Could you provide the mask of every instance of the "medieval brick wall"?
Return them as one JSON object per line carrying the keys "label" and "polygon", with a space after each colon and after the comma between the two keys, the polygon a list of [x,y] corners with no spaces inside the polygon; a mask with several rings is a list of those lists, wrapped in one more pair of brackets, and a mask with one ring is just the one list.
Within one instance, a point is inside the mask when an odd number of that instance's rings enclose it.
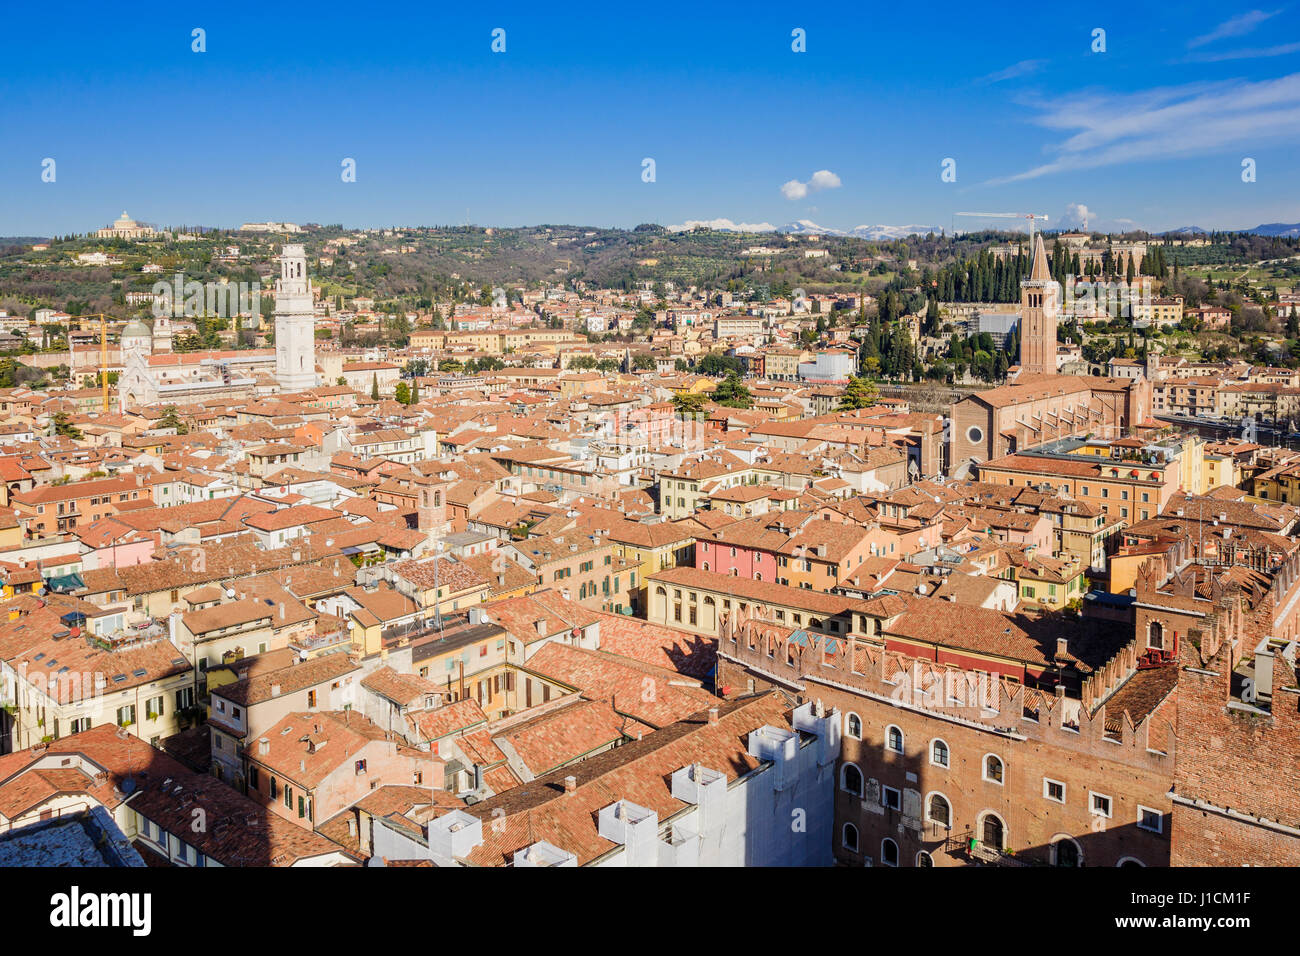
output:
{"label": "medieval brick wall", "polygon": [[1271,702],[1248,703],[1234,692],[1228,646],[1222,645],[1208,662],[1200,659],[1198,646],[1209,636],[1197,630],[1185,648],[1179,682],[1178,736],[1179,752],[1174,781],[1175,805],[1171,861],[1173,865],[1300,865],[1300,690],[1297,686],[1293,660],[1288,664],[1281,653],[1275,659]]}

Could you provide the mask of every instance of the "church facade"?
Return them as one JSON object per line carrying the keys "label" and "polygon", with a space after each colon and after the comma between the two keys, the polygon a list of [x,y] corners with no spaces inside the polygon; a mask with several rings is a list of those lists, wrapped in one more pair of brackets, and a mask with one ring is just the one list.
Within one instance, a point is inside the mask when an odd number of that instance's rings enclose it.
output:
{"label": "church facade", "polygon": [[1114,439],[1130,434],[1136,426],[1147,424],[1152,412],[1152,378],[1150,370],[1135,378],[1110,378],[1056,374],[1056,348],[1059,287],[1051,277],[1041,234],[1036,241],[1030,278],[1021,283],[1021,347],[1019,371],[1007,385],[969,395],[950,406],[949,472],[962,475],[969,467],[1060,438],[1090,435]]}

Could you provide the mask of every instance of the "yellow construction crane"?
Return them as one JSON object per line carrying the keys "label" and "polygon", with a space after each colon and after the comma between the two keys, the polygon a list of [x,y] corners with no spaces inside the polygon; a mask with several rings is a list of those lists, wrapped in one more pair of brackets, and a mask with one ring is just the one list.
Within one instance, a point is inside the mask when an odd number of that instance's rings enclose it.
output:
{"label": "yellow construction crane", "polygon": [[[93,313],[78,316],[78,331],[86,331],[86,320],[96,318],[100,320],[100,334],[101,356],[100,369],[101,391],[101,409],[103,413],[109,412],[108,381],[107,318],[107,314],[101,313]],[[71,345],[69,341],[69,348],[71,356]]]}

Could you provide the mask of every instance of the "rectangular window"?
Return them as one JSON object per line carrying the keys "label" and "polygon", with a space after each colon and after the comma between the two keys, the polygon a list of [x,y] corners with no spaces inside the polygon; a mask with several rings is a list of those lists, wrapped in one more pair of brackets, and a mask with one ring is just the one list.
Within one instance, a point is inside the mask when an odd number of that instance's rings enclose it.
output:
{"label": "rectangular window", "polygon": [[1059,781],[1053,780],[1049,778],[1044,778],[1043,797],[1057,803],[1065,803],[1066,785]]}
{"label": "rectangular window", "polygon": [[1112,816],[1112,802],[1111,797],[1094,792],[1090,792],[1090,810],[1093,815],[1109,818]]}
{"label": "rectangular window", "polygon": [[882,805],[890,809],[899,810],[901,806],[901,798],[900,791],[892,787],[884,786],[881,789],[881,801]]}
{"label": "rectangular window", "polygon": [[1137,825],[1139,829],[1158,834],[1163,833],[1163,813],[1158,810],[1139,805],[1137,809],[1138,816]]}

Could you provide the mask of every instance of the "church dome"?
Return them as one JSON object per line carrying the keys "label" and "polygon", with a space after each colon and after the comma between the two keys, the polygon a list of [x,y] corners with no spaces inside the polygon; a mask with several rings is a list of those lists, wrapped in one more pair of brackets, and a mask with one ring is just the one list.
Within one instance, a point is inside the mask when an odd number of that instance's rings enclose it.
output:
{"label": "church dome", "polygon": [[149,326],[140,319],[134,319],[127,324],[123,329],[120,336],[120,340],[124,346],[132,339],[141,339],[147,341],[152,338],[152,332]]}

